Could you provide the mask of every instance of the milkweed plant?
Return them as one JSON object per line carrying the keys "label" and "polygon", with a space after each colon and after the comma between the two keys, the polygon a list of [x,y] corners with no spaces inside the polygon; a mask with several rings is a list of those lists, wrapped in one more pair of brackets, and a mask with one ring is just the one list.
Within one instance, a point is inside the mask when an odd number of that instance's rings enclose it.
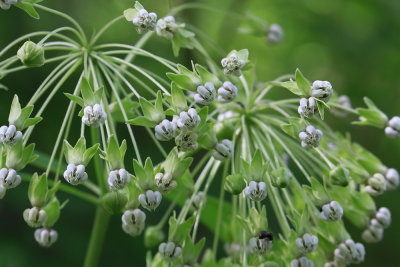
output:
{"label": "milkweed plant", "polygon": [[[208,37],[179,20],[179,13],[188,9],[203,9],[207,12],[224,12],[190,2],[173,8],[163,17],[146,9],[138,2],[89,38],[78,23],[68,15],[39,4],[40,0],[0,0],[1,9],[18,7],[38,19],[37,9],[64,18],[72,25],[46,31],[29,33],[13,41],[0,51],[0,78],[25,69],[52,65],[52,69],[25,105],[15,95],[11,104],[8,122],[1,122],[0,133],[1,148],[0,198],[7,197],[8,190],[17,190],[20,183],[29,182],[27,196],[31,204],[21,214],[39,245],[47,248],[64,239],[57,223],[63,210],[68,208],[67,200],[58,198],[58,192],[63,191],[95,205],[96,213],[84,265],[97,266],[110,216],[121,216],[121,233],[134,237],[144,234],[144,246],[150,250],[145,257],[148,266],[316,266],[335,267],[363,263],[366,253],[363,242],[372,243],[379,242],[392,219],[387,207],[376,207],[374,198],[398,187],[399,175],[397,171],[384,165],[377,157],[353,141],[351,137],[334,131],[324,120],[325,111],[338,116],[357,115],[359,119],[352,124],[368,125],[383,129],[388,138],[400,137],[400,116],[390,118],[369,99],[364,97],[366,107],[353,108],[348,97],[337,95],[331,82],[307,79],[298,68],[295,73],[281,76],[272,81],[258,81],[248,49],[225,52],[218,58],[211,57],[203,45]],[[63,94],[68,104],[50,155],[37,152],[31,136],[33,131],[44,125],[49,104],[57,94]],[[184,66],[142,48],[151,38],[165,38],[171,41],[173,53],[176,57],[181,49],[192,49],[201,55],[202,62]],[[248,34],[261,33],[266,36],[268,44],[278,44],[283,38],[282,28],[276,24],[269,24],[252,16],[231,13],[227,15],[244,20],[249,26]],[[122,20],[141,36],[137,44],[99,43],[100,37],[116,23]],[[161,161],[142,157],[138,139],[150,139],[159,150]],[[161,65],[166,71],[153,71],[135,63],[138,56]],[[269,97],[269,92],[283,88],[291,92],[293,97],[275,100]],[[212,230],[213,239],[208,242],[198,232],[200,223]],[[344,220],[363,230],[361,236],[349,236]],[[80,137],[77,141],[71,137],[72,121],[81,121]],[[219,196],[214,197],[207,192],[216,179],[220,185]],[[157,225],[149,225],[145,219],[156,212],[161,218]],[[23,172],[27,164],[42,170],[38,173]],[[119,138],[118,126],[130,136],[126,141]],[[268,220],[278,221],[278,229],[270,229]],[[68,88],[64,84],[74,78],[76,87]],[[129,149],[135,155],[133,159],[124,157]],[[141,126],[147,134],[138,137]]]}

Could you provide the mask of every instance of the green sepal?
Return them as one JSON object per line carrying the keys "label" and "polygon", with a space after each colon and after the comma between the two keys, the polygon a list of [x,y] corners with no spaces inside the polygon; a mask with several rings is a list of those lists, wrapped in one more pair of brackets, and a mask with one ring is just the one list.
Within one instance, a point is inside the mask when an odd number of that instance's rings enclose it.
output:
{"label": "green sepal", "polygon": [[179,72],[177,73],[168,73],[166,74],[169,79],[182,89],[191,91],[196,92],[198,86],[202,85],[202,81],[200,77],[196,72],[192,71],[191,71],[182,65],[178,64],[177,67]]}
{"label": "green sepal", "polygon": [[188,169],[180,178],[181,179],[177,179],[179,193],[180,191],[182,194],[189,195],[193,194],[194,186],[193,176],[190,173]]}
{"label": "green sepal", "polygon": [[311,187],[303,184],[303,188],[313,202],[315,204],[318,206],[322,206],[330,202],[331,198],[326,189],[318,180],[312,177],[311,180]]}
{"label": "green sepal", "polygon": [[330,182],[334,185],[343,186],[347,186],[349,182],[350,177],[349,175],[350,173],[348,169],[342,166],[337,166],[330,170],[329,174],[329,178]]}
{"label": "green sepal", "polygon": [[310,84],[306,78],[303,75],[299,69],[296,69],[295,75],[296,81],[297,86],[298,88],[302,94],[302,96],[303,96],[307,98],[311,96],[311,89],[312,91]]}
{"label": "green sepal", "polygon": [[187,101],[185,96],[181,88],[174,82],[172,82],[171,85],[171,99],[170,104],[171,102],[172,107],[176,114],[180,114],[179,113],[188,109],[187,105]]}
{"label": "green sepal", "polygon": [[73,164],[78,165],[82,164],[86,166],[87,166],[91,159],[96,153],[98,149],[99,145],[100,144],[96,144],[91,147],[87,149],[86,148],[86,142],[85,137],[81,137],[77,142],[75,146],[76,147],[73,147],[69,144],[67,140],[64,140],[64,155],[68,164]]}
{"label": "green sepal", "polygon": [[136,16],[138,12],[139,11],[134,8],[131,8],[124,10],[123,14],[125,18],[127,21],[132,22],[132,21]]}
{"label": "green sepal", "polygon": [[24,148],[23,143],[24,142],[18,142],[17,144],[7,149],[6,166],[15,170],[18,171],[22,169],[28,164],[34,161],[39,156],[33,154],[35,146],[35,144],[31,144]]}
{"label": "green sepal", "polygon": [[250,209],[248,217],[245,218],[238,215],[237,216],[238,221],[247,232],[252,236],[257,236],[261,231],[269,229],[268,228],[268,223],[266,215],[266,209],[264,205],[263,206],[260,213],[253,207]]}
{"label": "green sepal", "polygon": [[118,191],[113,191],[106,194],[102,197],[102,203],[104,208],[108,213],[113,214],[118,214],[122,212],[126,205],[128,201],[128,198],[123,194]]}
{"label": "green sepal", "polygon": [[359,121],[352,122],[353,124],[360,125],[368,125],[373,126],[379,128],[384,128],[386,125],[388,121],[388,117],[379,109],[376,106],[369,98],[365,97],[364,96],[364,101],[368,108],[367,109],[363,108],[357,108],[356,110],[359,116]]}
{"label": "green sepal", "polygon": [[136,184],[137,183],[130,183],[123,189],[127,191],[128,200],[125,208],[128,210],[133,210],[138,208],[140,203],[139,204],[138,198],[141,192],[141,191]]}
{"label": "green sepal", "polygon": [[243,167],[243,174],[247,182],[249,182],[253,181],[258,182],[265,181],[265,178],[266,172],[268,168],[268,163],[264,163],[262,155],[260,150],[257,149],[251,161],[252,162],[248,162],[243,159],[241,159]]}
{"label": "green sepal", "polygon": [[82,98],[78,96],[67,93],[65,93],[63,94],[73,102],[77,104],[82,107],[85,107],[84,102],[83,98]]}
{"label": "green sepal", "polygon": [[272,170],[270,174],[272,186],[279,188],[284,188],[289,184],[290,180],[289,172],[284,168],[286,167],[279,167],[279,168]]}
{"label": "green sepal", "polygon": [[178,245],[183,243],[190,232],[195,220],[195,219],[194,215],[185,221],[178,225],[178,223],[176,219],[176,215],[175,210],[173,214],[170,218],[169,221],[169,233],[168,240],[173,242]]}
{"label": "green sepal", "polygon": [[58,220],[60,216],[60,204],[57,198],[55,197],[53,197],[49,202],[43,209],[45,212],[46,210],[47,218],[47,219],[44,225],[44,227],[49,228],[51,228]]}
{"label": "green sepal", "polygon": [[190,266],[195,266],[202,251],[205,244],[206,238],[204,237],[199,241],[195,244],[189,236],[187,236],[183,247],[182,250],[183,263]]}
{"label": "green sepal", "polygon": [[330,109],[329,105],[323,101],[320,100],[316,98],[314,98],[316,102],[318,111],[319,111],[320,116],[323,121],[324,119],[324,114],[325,108]]}
{"label": "green sepal", "polygon": [[15,126],[17,130],[21,131],[28,127],[36,124],[40,122],[42,119],[41,117],[30,118],[30,116],[33,110],[34,105],[30,105],[23,108],[22,109],[17,95],[14,95],[14,97],[11,106],[8,120],[10,125],[14,125]]}
{"label": "green sepal", "polygon": [[222,84],[222,83],[218,78],[217,76],[210,72],[204,67],[198,64],[195,65],[196,70],[200,77],[202,81],[202,84],[204,84],[208,82],[211,82],[217,90]]}
{"label": "green sepal", "polygon": [[18,1],[18,3],[14,5],[27,13],[27,14],[36,19],[40,19],[40,17],[39,15],[33,6],[33,4],[38,3],[43,1],[41,0],[20,0],[22,1]]}
{"label": "green sepal", "polygon": [[127,149],[126,140],[122,140],[121,146],[118,145],[118,141],[114,135],[111,135],[108,141],[108,146],[106,151],[101,151],[102,153],[102,158],[106,160],[109,163],[111,170],[115,170],[119,169],[124,168],[124,157]]}
{"label": "green sepal", "polygon": [[42,207],[46,204],[48,196],[48,192],[47,175],[43,174],[39,177],[37,173],[34,173],[30,181],[29,187],[28,190],[28,197],[32,206]]}
{"label": "green sepal", "polygon": [[137,118],[130,120],[128,120],[127,123],[136,125],[140,125],[149,127],[153,127],[165,119],[165,115],[163,110],[162,97],[161,91],[158,91],[154,106],[151,102],[142,97],[139,100],[140,105],[144,115],[145,116]]}
{"label": "green sepal", "polygon": [[145,166],[143,167],[138,161],[134,159],[133,161],[133,165],[135,173],[136,182],[140,189],[144,191],[151,190],[155,187],[155,173],[154,169],[153,164],[150,157],[148,157],[145,162]]}
{"label": "green sepal", "polygon": [[225,178],[224,189],[234,195],[239,195],[243,190],[246,186],[246,184],[242,174],[234,174],[230,175]]}
{"label": "green sepal", "polygon": [[[131,118],[136,117],[136,109],[141,105],[136,101],[131,100],[128,96],[125,98],[121,100],[123,110],[125,111],[127,118]],[[122,122],[125,123],[126,121],[124,117],[123,113],[119,104],[117,101],[116,101],[109,104],[109,109],[111,113],[112,118],[118,122]]]}
{"label": "green sepal", "polygon": [[45,53],[43,45],[39,44],[35,44],[34,42],[30,41],[26,41],[20,48],[17,52],[17,56],[20,61],[27,67],[40,67],[44,65],[45,63],[45,58],[44,53]]}
{"label": "green sepal", "polygon": [[175,146],[168,155],[162,165],[165,171],[165,173],[169,173],[171,174],[173,179],[180,178],[182,177],[184,173],[188,170],[193,160],[194,159],[190,157],[182,159],[183,158],[179,158],[178,151],[178,150]]}
{"label": "green sepal", "polygon": [[92,106],[96,104],[100,104],[101,102],[104,91],[104,87],[101,87],[96,90],[93,89],[90,84],[88,80],[84,77],[83,76],[80,85],[80,89],[83,101],[84,101],[84,106]]}

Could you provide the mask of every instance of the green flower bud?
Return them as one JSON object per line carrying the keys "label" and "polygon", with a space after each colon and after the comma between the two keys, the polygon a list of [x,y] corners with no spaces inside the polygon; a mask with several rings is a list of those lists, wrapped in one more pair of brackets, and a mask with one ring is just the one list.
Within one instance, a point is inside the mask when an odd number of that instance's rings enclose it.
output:
{"label": "green flower bud", "polygon": [[17,56],[25,66],[30,67],[39,67],[43,65],[44,65],[45,61],[44,53],[44,49],[42,45],[38,45],[31,41],[26,41],[21,48],[17,51]]}
{"label": "green flower bud", "polygon": [[144,239],[144,243],[147,249],[148,248],[153,248],[160,244],[165,238],[165,235],[160,227],[155,226],[151,226],[146,228]]}
{"label": "green flower bud", "polygon": [[290,180],[290,177],[283,166],[279,168],[274,170],[270,172],[271,181],[273,186],[279,188],[285,188],[288,184]]}
{"label": "green flower bud", "polygon": [[241,193],[246,186],[246,184],[241,174],[233,174],[235,175],[230,175],[226,177],[224,187],[225,190],[233,194],[233,195],[237,195]]}
{"label": "green flower bud", "polygon": [[125,195],[122,194],[117,191],[112,191],[114,192],[110,192],[103,196],[102,201],[103,206],[105,210],[111,214],[116,214],[121,213],[123,209],[127,203],[128,199]]}
{"label": "green flower bud", "polygon": [[48,195],[48,191],[47,178],[46,174],[42,174],[40,177],[36,172],[31,179],[28,191],[28,197],[32,206],[40,207],[45,206]]}
{"label": "green flower bud", "polygon": [[335,185],[344,186],[344,187],[348,185],[349,179],[349,171],[348,169],[341,166],[336,166],[338,167],[333,168],[329,173],[330,182]]}

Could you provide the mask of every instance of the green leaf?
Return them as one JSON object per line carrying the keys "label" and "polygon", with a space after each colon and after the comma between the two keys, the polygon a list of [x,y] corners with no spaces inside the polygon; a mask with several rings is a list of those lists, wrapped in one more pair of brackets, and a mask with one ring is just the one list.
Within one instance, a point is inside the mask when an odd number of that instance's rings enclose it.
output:
{"label": "green leaf", "polygon": [[79,106],[84,107],[84,100],[82,98],[68,93],[64,93],[64,95],[65,95],[72,101],[79,105]]}
{"label": "green leaf", "polygon": [[118,142],[115,136],[113,135],[109,137],[108,145],[106,155],[106,159],[109,163],[112,170],[120,169],[124,167],[124,156],[126,149],[126,142],[124,139],[120,147],[118,146]]}
{"label": "green leaf", "polygon": [[384,128],[387,123],[388,119],[388,117],[379,109],[376,106],[369,98],[365,97],[364,96],[364,101],[368,108],[369,109],[357,108],[356,111],[358,112],[359,116],[359,121],[353,122],[352,121],[353,124],[362,125],[368,125],[373,126],[379,128]]}
{"label": "green leaf", "polygon": [[279,82],[271,81],[273,82],[268,82],[267,84],[276,86],[285,88],[287,89],[294,94],[301,96],[303,96],[303,92],[300,88],[299,90],[297,83],[293,81]]}
{"label": "green leaf", "polygon": [[60,204],[57,198],[55,197],[53,197],[49,203],[43,208],[45,210],[47,214],[47,220],[44,226],[50,228],[56,223],[60,216]]}
{"label": "green leaf", "polygon": [[134,119],[128,120],[127,123],[134,125],[142,126],[147,127],[155,127],[157,124],[154,122],[148,119],[147,117],[142,116]]}
{"label": "green leaf", "polygon": [[154,177],[155,177],[153,164],[152,163],[151,159],[148,157],[145,162],[145,166],[143,167],[138,161],[134,159],[133,161],[133,165],[137,184],[143,191],[151,190],[154,188],[155,184]]}
{"label": "green leaf", "polygon": [[176,244],[182,244],[183,242],[189,234],[196,218],[193,216],[188,219],[180,224],[176,221],[176,217],[175,210],[173,216],[170,217],[169,222],[169,241],[171,241],[175,243]]}
{"label": "green leaf", "polygon": [[169,79],[175,83],[180,87],[186,90],[195,91],[196,91],[198,85],[194,84],[191,78],[187,76],[182,74],[168,73],[166,74]]}
{"label": "green leaf", "polygon": [[90,161],[96,153],[98,149],[99,145],[100,144],[96,144],[86,150],[84,154],[84,165],[87,166]]}
{"label": "green leaf", "polygon": [[197,244],[193,243],[192,239],[188,236],[189,237],[186,237],[185,243],[182,250],[182,254],[183,260],[185,264],[189,264],[191,266],[195,266],[202,251],[206,240],[204,236]]}
{"label": "green leaf", "polygon": [[296,76],[296,82],[298,89],[302,92],[302,96],[306,97],[310,97],[311,95],[311,88],[310,84],[307,80],[303,75],[299,69],[296,69],[295,78]]}
{"label": "green leaf", "polygon": [[100,104],[95,102],[95,98],[93,90],[88,81],[85,77],[83,77],[80,84],[81,94],[84,101],[84,105],[86,106],[89,105],[91,106],[95,104]]}
{"label": "green leaf", "polygon": [[32,17],[36,19],[39,19],[40,17],[39,15],[34,8],[32,4],[26,1],[20,1],[14,5],[24,11]]}
{"label": "green leaf", "polygon": [[325,102],[317,100],[316,102],[319,113],[322,120],[324,120],[324,106],[325,105],[321,104]]}
{"label": "green leaf", "polygon": [[176,113],[178,114],[183,111],[186,110],[187,110],[187,101],[185,96],[182,90],[178,87],[176,83],[172,82],[171,87],[171,103]]}
{"label": "green leaf", "polygon": [[21,113],[21,106],[19,102],[19,100],[17,95],[14,95],[14,97],[11,106],[8,120],[10,124],[14,124],[15,122],[19,117]]}
{"label": "green leaf", "polygon": [[41,207],[46,203],[48,191],[47,178],[46,174],[43,174],[39,177],[37,173],[34,173],[31,179],[28,190],[28,197],[32,206],[36,206]]}
{"label": "green leaf", "polygon": [[217,77],[217,76],[211,73],[205,68],[202,66],[198,64],[196,64],[195,67],[201,79],[203,84],[207,83],[205,82],[210,82],[217,88],[221,86],[222,84],[222,83]]}
{"label": "green leaf", "polygon": [[162,110],[162,105],[160,111],[159,100],[160,102],[159,97],[160,92],[158,95],[157,93],[156,105],[154,105],[150,102],[144,98],[142,96],[139,100],[144,116],[149,120],[157,124],[166,118]]}

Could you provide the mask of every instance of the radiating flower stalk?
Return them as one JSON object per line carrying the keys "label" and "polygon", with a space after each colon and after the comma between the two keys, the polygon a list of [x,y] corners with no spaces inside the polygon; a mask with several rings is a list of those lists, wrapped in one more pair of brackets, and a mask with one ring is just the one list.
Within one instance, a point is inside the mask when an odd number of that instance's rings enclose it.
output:
{"label": "radiating flower stalk", "polygon": [[[358,115],[360,119],[353,124],[376,126],[390,138],[400,137],[400,117],[389,118],[369,99],[365,98],[366,108],[353,108],[348,97],[338,96],[330,82],[317,80],[311,84],[298,69],[294,75],[284,75],[273,81],[261,83],[255,78],[255,68],[246,49],[228,52],[213,60],[207,53],[200,39],[179,20],[177,14],[188,8],[199,8],[211,12],[216,11],[197,4],[179,6],[163,17],[147,10],[138,2],[121,16],[107,24],[90,40],[77,22],[65,14],[30,1],[0,1],[3,10],[13,5],[46,11],[67,19],[74,27],[62,27],[50,32],[33,32],[18,39],[0,51],[0,77],[28,68],[57,63],[23,109],[16,95],[11,105],[9,120],[0,127],[1,155],[0,198],[7,197],[8,191],[18,187],[22,180],[29,182],[28,198],[31,204],[22,214],[29,227],[37,228],[33,237],[42,247],[51,247],[63,231],[56,232],[56,223],[67,203],[60,204],[56,193],[64,191],[96,206],[96,216],[84,266],[97,266],[110,215],[121,216],[122,231],[134,237],[143,234],[148,251],[147,266],[162,266],[163,262],[176,266],[217,266],[217,261],[222,266],[331,266],[343,266],[364,261],[365,255],[363,242],[379,242],[392,220],[387,207],[376,208],[374,198],[398,187],[399,175],[395,169],[387,167],[374,155],[345,136],[337,133],[324,122],[324,114],[331,111],[338,116]],[[63,92],[68,103],[51,154],[39,154],[46,166],[36,161],[35,146],[30,139],[33,130],[40,131],[43,123],[39,124],[54,96]],[[193,62],[189,68],[159,56],[142,48],[148,40],[160,37],[170,40],[175,56],[182,49],[194,49],[204,56],[203,66]],[[136,44],[98,44],[102,34],[117,22],[131,23],[141,37]],[[252,19],[247,23],[265,30],[270,44],[280,42],[283,35],[281,26]],[[159,162],[142,156],[144,139],[151,140],[164,159]],[[164,68],[163,72],[155,73],[137,64],[135,58],[140,56],[154,61]],[[269,91],[281,86],[297,96],[289,99],[272,100],[268,96]],[[201,223],[214,233],[213,247],[204,248],[205,241],[198,229]],[[362,235],[352,237],[346,230],[343,218],[363,230]],[[81,121],[80,138],[74,141],[71,135],[73,121]],[[43,174],[29,174],[22,171],[27,164],[43,169]],[[148,225],[145,220],[157,212],[162,218],[157,225]],[[209,187],[221,183],[219,198],[209,194]],[[64,84],[74,78],[73,74],[79,74],[75,89],[71,90]],[[120,136],[119,123],[125,127],[129,140],[121,140]],[[143,127],[148,135],[138,136],[139,127]],[[161,202],[170,202],[169,208],[163,210]],[[226,253],[217,250],[221,243],[226,249]],[[271,207],[274,212],[266,215],[266,207]],[[268,224],[269,220],[278,221],[278,226]],[[168,222],[168,234],[161,231]],[[226,193],[230,195],[231,202],[225,201]]]}

